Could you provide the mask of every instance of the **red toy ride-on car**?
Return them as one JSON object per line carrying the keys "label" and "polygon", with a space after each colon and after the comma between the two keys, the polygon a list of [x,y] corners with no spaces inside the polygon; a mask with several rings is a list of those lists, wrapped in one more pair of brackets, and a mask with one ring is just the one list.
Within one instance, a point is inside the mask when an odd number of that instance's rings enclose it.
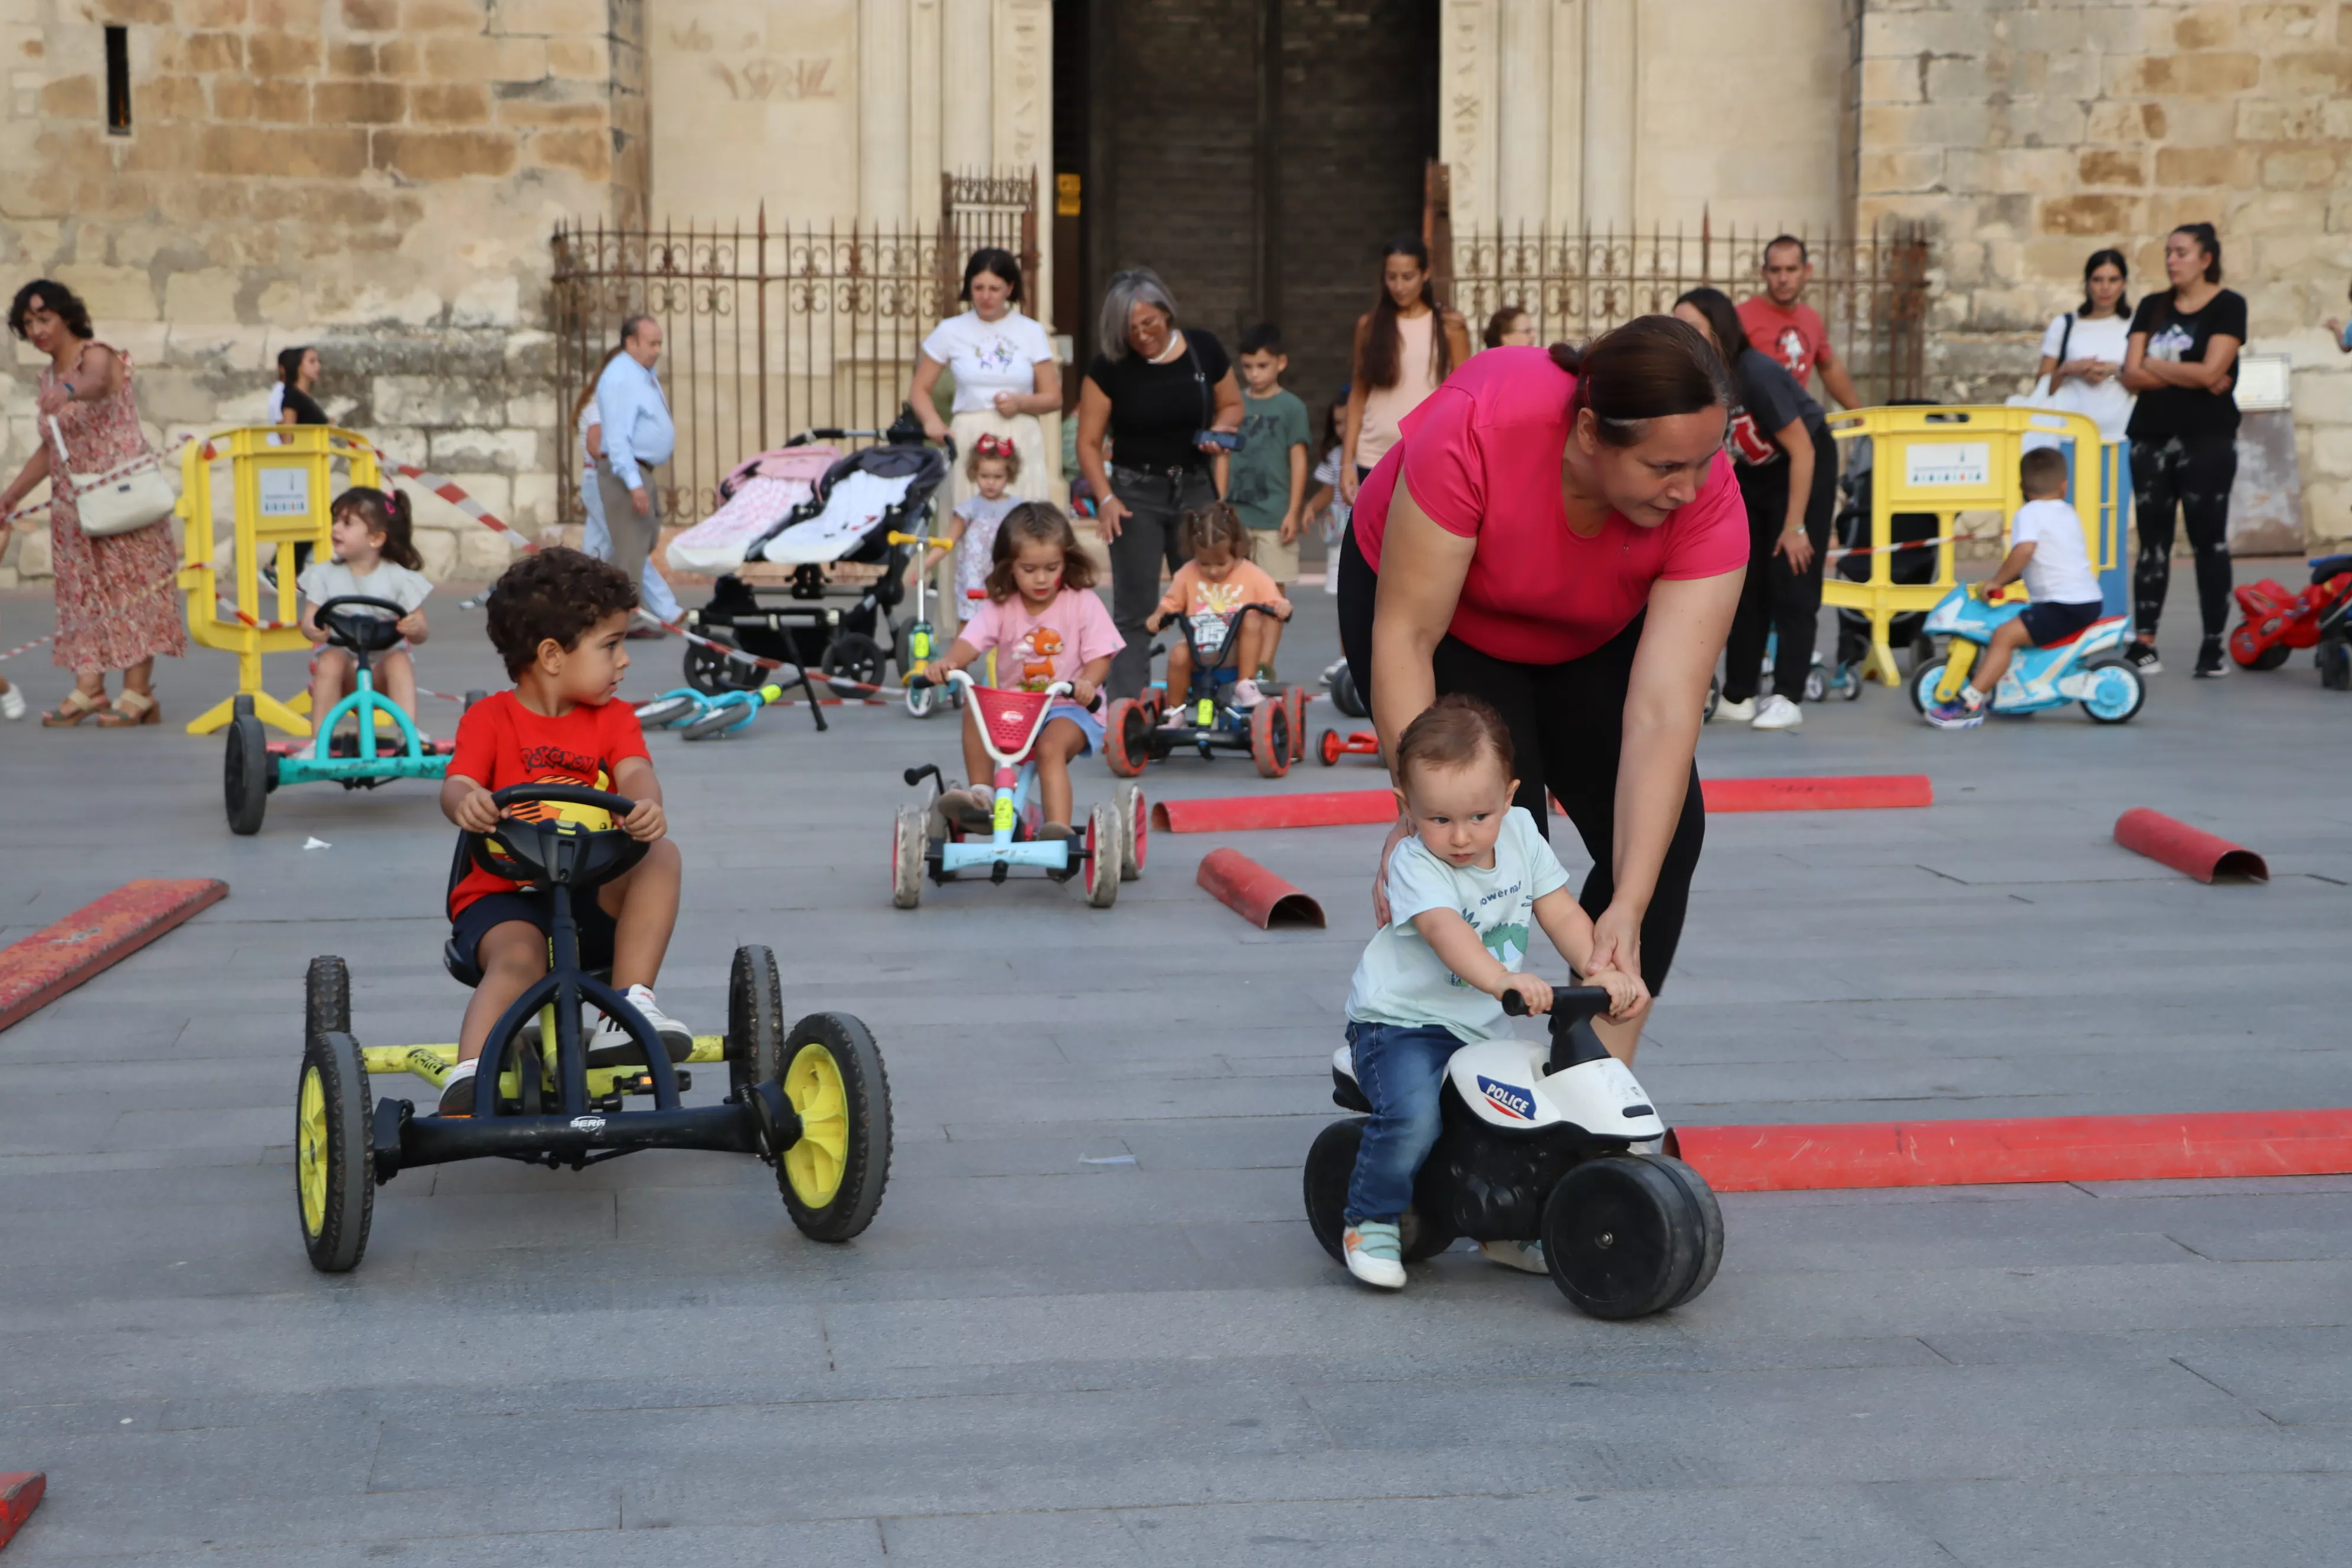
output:
{"label": "red toy ride-on car", "polygon": [[2242,668],[2264,671],[2281,667],[2294,649],[2315,647],[2322,639],[2324,625],[2331,610],[2352,597],[2352,556],[2337,555],[2313,561],[2310,586],[2293,594],[2273,579],[2237,587],[2233,592],[2245,618],[2230,635],[2229,647],[2233,660]]}

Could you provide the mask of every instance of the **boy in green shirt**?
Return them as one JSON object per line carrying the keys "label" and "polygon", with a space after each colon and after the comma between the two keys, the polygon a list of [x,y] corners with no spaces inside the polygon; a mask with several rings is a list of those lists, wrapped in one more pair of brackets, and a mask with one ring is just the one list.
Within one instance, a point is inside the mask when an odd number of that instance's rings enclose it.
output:
{"label": "boy in green shirt", "polygon": [[[1286,600],[1298,574],[1298,541],[1308,472],[1309,417],[1303,401],[1278,384],[1288,365],[1276,327],[1260,323],[1244,333],[1239,342],[1239,366],[1244,384],[1242,444],[1230,457],[1227,500],[1253,531],[1253,559],[1277,584]],[[1263,670],[1243,673],[1270,679],[1281,631],[1280,622],[1269,622]]]}

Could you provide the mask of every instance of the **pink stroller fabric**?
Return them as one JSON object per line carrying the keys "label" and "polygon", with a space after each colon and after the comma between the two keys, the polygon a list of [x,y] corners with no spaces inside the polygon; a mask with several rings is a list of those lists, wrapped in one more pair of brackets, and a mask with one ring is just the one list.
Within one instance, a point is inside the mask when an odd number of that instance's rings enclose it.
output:
{"label": "pink stroller fabric", "polygon": [[740,569],[751,546],[767,534],[791,510],[810,499],[817,481],[841,456],[831,447],[796,447],[763,452],[738,466],[719,487],[725,502],[709,517],[677,537],[666,553],[668,565],[684,572],[714,576]]}

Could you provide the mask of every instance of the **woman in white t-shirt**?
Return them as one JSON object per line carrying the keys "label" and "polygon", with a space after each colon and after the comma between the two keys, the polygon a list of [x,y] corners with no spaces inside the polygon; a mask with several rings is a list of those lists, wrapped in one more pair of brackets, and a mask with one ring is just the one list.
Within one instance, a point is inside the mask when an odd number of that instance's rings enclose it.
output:
{"label": "woman in white t-shirt", "polygon": [[2038,405],[2081,413],[2098,424],[2105,442],[2124,441],[2135,398],[2119,379],[2126,352],[2131,311],[2126,297],[2127,266],[2120,251],[2107,247],[2092,253],[2084,267],[2085,299],[2080,310],[2053,319],[2043,337],[2039,374],[2047,393],[2033,399]]}
{"label": "woman in white t-shirt", "polygon": [[[1016,309],[1022,296],[1022,269],[1011,252],[988,247],[973,252],[967,263],[961,296],[971,308],[941,322],[922,342],[908,397],[926,433],[935,440],[952,436],[959,453],[969,453],[983,434],[1011,440],[1017,451],[1021,476],[1012,492],[1022,499],[1050,500],[1050,479],[1056,468],[1048,452],[1038,416],[1061,410],[1062,387],[1051,341],[1040,324]],[[951,423],[940,420],[934,403],[934,388],[943,370],[955,377]],[[964,464],[952,468],[946,506],[951,510],[975,492]]]}

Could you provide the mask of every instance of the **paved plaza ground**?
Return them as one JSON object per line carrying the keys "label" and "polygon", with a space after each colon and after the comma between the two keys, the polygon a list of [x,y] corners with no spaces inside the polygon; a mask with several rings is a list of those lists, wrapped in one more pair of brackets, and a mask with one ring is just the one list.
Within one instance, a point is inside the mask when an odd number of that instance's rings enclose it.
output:
{"label": "paved plaza ground", "polygon": [[[885,708],[773,712],[728,743],[652,742],[687,867],[688,905],[661,992],[670,1012],[716,1031],[735,944],[776,948],[790,1015],[839,1008],[866,1019],[886,1053],[897,1112],[896,1161],[878,1221],[854,1245],[820,1247],[792,1229],[767,1169],[742,1156],[646,1153],[577,1174],[483,1163],[408,1172],[379,1192],[366,1262],[342,1278],[313,1274],[299,1245],[291,1156],[303,967],[318,952],[346,956],[363,1043],[452,1040],[463,998],[438,964],[451,836],[427,785],[281,790],[256,838],[225,827],[219,742],[178,729],[233,683],[222,656],[166,666],[162,729],[0,734],[0,942],[14,940],[135,876],[219,876],[232,897],[0,1039],[0,1469],[45,1468],[51,1494],[6,1562],[261,1564],[2310,1564],[2343,1563],[2352,1471],[2352,1178],[1729,1195],[1722,1274],[1687,1308],[1633,1324],[1581,1318],[1545,1282],[1451,1252],[1391,1298],[1361,1290],[1316,1247],[1299,1209],[1300,1159],[1333,1109],[1327,1067],[1361,940],[1377,827],[1153,838],[1148,874],[1105,913],[1044,882],[929,889],[919,912],[889,908],[884,847],[905,764],[957,756],[951,725]],[[1687,1124],[2352,1105],[2344,947],[2352,921],[2352,700],[2322,691],[2305,656],[2277,673],[2196,683],[2185,563],[2162,676],[2137,722],[2101,729],[2073,710],[1945,735],[1882,688],[1780,735],[1712,726],[1699,753],[1707,774],[1927,772],[1932,810],[1714,817],[1685,944],[1637,1068],[1669,1119]],[[2132,805],[2170,812],[2266,851],[2270,885],[2203,888],[2110,842],[2113,818]],[[1331,930],[1256,931],[1193,886],[1199,858],[1230,841],[1323,900]],[[1378,784],[1370,758],[1263,784],[1244,762],[1175,759],[1145,781],[1158,796]],[[440,594],[420,673],[442,690],[496,684],[479,616]],[[1309,592],[1284,668],[1308,674],[1334,653],[1329,600]],[[633,699],[676,683],[676,647],[634,644]],[[45,601],[0,595],[0,647],[47,630]],[[40,651],[0,667],[45,705],[67,684]],[[1087,763],[1080,800],[1108,798],[1110,777]]]}

